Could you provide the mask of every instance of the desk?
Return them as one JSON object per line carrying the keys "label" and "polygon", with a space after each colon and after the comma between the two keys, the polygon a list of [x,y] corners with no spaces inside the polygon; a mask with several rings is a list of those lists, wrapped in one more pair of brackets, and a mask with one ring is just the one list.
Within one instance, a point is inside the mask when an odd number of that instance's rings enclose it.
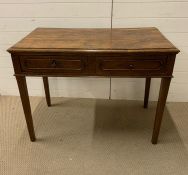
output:
{"label": "desk", "polygon": [[31,111],[27,87],[26,80],[26,76],[39,76],[43,77],[44,87],[48,106],[51,105],[48,81],[48,77],[90,76],[105,77],[135,77],[146,78],[146,82],[144,103],[144,107],[147,108],[151,78],[161,78],[161,84],[154,125],[152,140],[153,145],[157,143],[160,128],[164,109],[172,75],[176,55],[179,51],[176,47],[171,44],[160,32],[157,28],[144,28],[110,29],[72,29],[50,28],[37,28],[22,40],[7,50],[11,53],[15,73],[25,116],[31,142],[36,140],[33,124]]}

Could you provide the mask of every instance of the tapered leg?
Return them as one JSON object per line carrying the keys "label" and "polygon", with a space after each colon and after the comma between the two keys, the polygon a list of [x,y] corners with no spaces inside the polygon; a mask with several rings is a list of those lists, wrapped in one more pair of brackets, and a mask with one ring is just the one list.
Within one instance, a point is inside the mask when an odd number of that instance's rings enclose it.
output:
{"label": "tapered leg", "polygon": [[144,103],[144,108],[147,108],[148,106],[149,93],[150,89],[151,79],[150,77],[148,78],[146,78],[145,86],[145,90]]}
{"label": "tapered leg", "polygon": [[164,109],[165,107],[167,97],[170,84],[171,80],[171,78],[162,78],[161,83],[159,95],[158,102],[157,106],[155,119],[154,124],[152,139],[152,143],[155,144],[157,144],[160,128],[163,116]]}
{"label": "tapered leg", "polygon": [[45,92],[46,100],[48,106],[51,106],[51,102],[50,95],[49,86],[48,77],[43,77],[44,88]]}
{"label": "tapered leg", "polygon": [[26,81],[26,78],[23,76],[16,76],[18,86],[20,94],[21,99],[24,112],[26,121],[29,134],[30,138],[31,141],[35,141],[36,140],[35,135],[33,124],[32,116],[31,111],[30,103],[28,93]]}

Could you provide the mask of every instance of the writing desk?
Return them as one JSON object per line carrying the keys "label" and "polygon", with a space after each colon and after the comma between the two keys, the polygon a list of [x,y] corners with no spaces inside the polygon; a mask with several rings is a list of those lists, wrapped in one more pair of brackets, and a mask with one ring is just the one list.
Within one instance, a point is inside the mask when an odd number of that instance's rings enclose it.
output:
{"label": "writing desk", "polygon": [[161,123],[164,109],[172,75],[176,54],[180,51],[175,47],[155,28],[139,28],[105,29],[72,29],[50,28],[37,28],[22,40],[7,50],[11,53],[15,73],[25,116],[31,142],[36,140],[35,136],[30,105],[26,81],[26,76],[39,76],[43,77],[44,87],[48,106],[51,106],[48,79],[48,77],[86,76],[109,77],[135,77],[146,78],[146,82],[144,104],[145,109],[148,104],[149,91],[150,87],[150,80],[155,77],[162,78],[153,131],[152,140],[153,145],[157,143]]}

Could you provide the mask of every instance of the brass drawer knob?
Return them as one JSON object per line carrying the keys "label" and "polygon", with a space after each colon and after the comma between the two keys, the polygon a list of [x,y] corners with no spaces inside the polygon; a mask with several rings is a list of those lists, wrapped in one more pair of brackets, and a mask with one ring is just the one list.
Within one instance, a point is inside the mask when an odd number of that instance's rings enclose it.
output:
{"label": "brass drawer knob", "polygon": [[134,69],[134,65],[132,64],[130,64],[129,67],[130,69]]}
{"label": "brass drawer knob", "polygon": [[51,64],[52,67],[56,67],[57,65],[57,64],[56,60],[53,60]]}

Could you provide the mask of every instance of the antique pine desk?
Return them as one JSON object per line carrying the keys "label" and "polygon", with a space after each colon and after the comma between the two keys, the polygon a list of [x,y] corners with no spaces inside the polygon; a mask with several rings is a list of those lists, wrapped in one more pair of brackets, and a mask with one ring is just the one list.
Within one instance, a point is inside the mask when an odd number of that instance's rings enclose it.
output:
{"label": "antique pine desk", "polygon": [[51,105],[48,81],[48,77],[88,76],[107,77],[133,77],[146,78],[145,90],[144,107],[147,108],[151,78],[157,77],[162,79],[154,124],[152,139],[153,144],[157,143],[160,128],[164,109],[172,75],[176,54],[180,51],[175,47],[155,28],[139,28],[117,29],[72,29],[50,28],[37,28],[22,40],[7,50],[11,53],[16,78],[20,94],[26,121],[31,141],[35,141],[35,136],[30,105],[26,81],[26,76],[39,76],[43,77],[44,87],[48,106]]}

